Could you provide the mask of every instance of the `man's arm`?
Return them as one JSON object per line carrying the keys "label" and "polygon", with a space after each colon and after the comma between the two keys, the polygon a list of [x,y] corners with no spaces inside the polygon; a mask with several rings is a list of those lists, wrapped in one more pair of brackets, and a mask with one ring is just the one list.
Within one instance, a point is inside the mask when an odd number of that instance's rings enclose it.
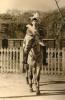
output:
{"label": "man's arm", "polygon": [[[23,43],[23,47],[24,45],[23,51],[23,63],[26,64],[27,64],[28,56],[29,53],[32,47],[35,40],[33,36],[30,40],[30,37],[29,40],[26,41],[26,39]],[[24,44],[24,43],[25,43],[26,44]]]}

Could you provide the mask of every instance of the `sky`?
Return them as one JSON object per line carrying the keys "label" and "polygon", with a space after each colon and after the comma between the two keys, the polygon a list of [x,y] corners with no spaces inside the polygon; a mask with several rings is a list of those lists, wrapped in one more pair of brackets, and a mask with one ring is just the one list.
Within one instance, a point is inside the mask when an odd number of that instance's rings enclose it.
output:
{"label": "sky", "polygon": [[[18,9],[19,10],[40,10],[44,12],[51,11],[57,9],[57,7],[54,0],[0,0],[0,13],[4,13],[8,10]],[[65,7],[65,0],[57,0],[60,8],[63,7]]]}

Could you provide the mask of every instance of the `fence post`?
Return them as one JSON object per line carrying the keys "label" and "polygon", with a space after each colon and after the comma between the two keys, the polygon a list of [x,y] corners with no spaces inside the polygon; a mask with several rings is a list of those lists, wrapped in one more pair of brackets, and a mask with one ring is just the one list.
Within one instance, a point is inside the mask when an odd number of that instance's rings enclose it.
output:
{"label": "fence post", "polygon": [[22,73],[23,71],[23,63],[22,65],[23,57],[23,49],[24,48],[20,47],[20,69]]}
{"label": "fence post", "polygon": [[54,74],[54,70],[53,61],[53,50],[54,52],[53,48],[51,48],[50,55],[50,68],[49,69],[52,76]]}
{"label": "fence post", "polygon": [[1,72],[3,72],[3,49],[1,47]]}
{"label": "fence post", "polygon": [[57,53],[57,49],[55,47],[54,54],[54,61],[55,71],[55,75],[58,73],[56,72],[57,70],[57,59],[56,55]]}
{"label": "fence post", "polygon": [[63,74],[65,74],[65,48],[63,48],[62,51],[62,64],[63,70]]}
{"label": "fence post", "polygon": [[[60,67],[60,49],[58,47],[58,74],[61,74]],[[62,67],[62,66],[61,65],[61,67]]]}
{"label": "fence post", "polygon": [[50,51],[51,51],[48,47],[48,65],[47,72],[49,75],[49,71],[50,63]]}
{"label": "fence post", "polygon": [[8,73],[9,61],[9,49],[7,47],[6,57],[7,61],[6,59],[7,63],[6,64],[7,66],[7,71]]}
{"label": "fence post", "polygon": [[15,50],[15,60],[16,58],[15,63],[15,65],[16,69],[15,67],[17,73],[18,71],[19,73],[19,59],[20,61],[19,54],[20,53],[17,47]]}
{"label": "fence post", "polygon": [[13,66],[12,61],[12,48],[10,48],[9,51],[9,69],[8,67],[9,71],[13,72],[12,71],[12,64]]}

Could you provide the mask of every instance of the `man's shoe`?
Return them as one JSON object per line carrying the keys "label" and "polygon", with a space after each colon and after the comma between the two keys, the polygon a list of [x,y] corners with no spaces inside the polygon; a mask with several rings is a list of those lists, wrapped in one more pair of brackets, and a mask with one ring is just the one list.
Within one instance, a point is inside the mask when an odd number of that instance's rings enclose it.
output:
{"label": "man's shoe", "polygon": [[30,88],[30,92],[33,92],[33,88]]}
{"label": "man's shoe", "polygon": [[32,84],[29,84],[30,90],[30,92],[33,92]]}
{"label": "man's shoe", "polygon": [[36,90],[36,95],[40,95],[40,90],[38,90],[37,92]]}
{"label": "man's shoe", "polygon": [[27,76],[26,79],[27,84],[29,84],[29,81]]}
{"label": "man's shoe", "polygon": [[36,95],[40,95],[40,92],[39,87],[36,87]]}

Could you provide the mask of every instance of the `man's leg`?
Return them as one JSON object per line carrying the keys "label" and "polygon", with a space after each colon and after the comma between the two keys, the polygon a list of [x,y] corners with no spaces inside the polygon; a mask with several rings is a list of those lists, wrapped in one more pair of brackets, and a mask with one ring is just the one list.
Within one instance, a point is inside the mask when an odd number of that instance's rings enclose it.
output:
{"label": "man's leg", "polygon": [[33,82],[36,86],[37,81],[36,83],[36,64],[33,68]]}
{"label": "man's leg", "polygon": [[29,81],[30,91],[33,92],[32,83],[33,76],[32,71],[32,67],[33,66],[29,65]]}
{"label": "man's leg", "polygon": [[29,83],[29,74],[28,76],[29,72],[28,74],[29,69],[29,65],[27,64],[25,65],[26,69],[26,81],[28,85]]}
{"label": "man's leg", "polygon": [[37,77],[36,78],[37,82],[36,87],[36,95],[39,95],[40,93],[39,85],[40,77],[40,66],[37,66],[37,72],[36,70]]}

